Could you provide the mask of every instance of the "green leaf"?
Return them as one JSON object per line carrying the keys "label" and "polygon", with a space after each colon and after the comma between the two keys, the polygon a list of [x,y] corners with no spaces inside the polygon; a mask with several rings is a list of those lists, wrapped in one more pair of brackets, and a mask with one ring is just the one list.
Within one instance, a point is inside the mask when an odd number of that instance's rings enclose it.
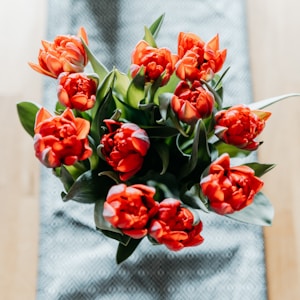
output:
{"label": "green leaf", "polygon": [[89,48],[85,41],[81,38],[81,40],[87,53],[88,58],[90,62],[95,73],[99,76],[100,80],[105,77],[108,73],[108,71],[106,67],[102,64],[92,52]]}
{"label": "green leaf", "polygon": [[258,101],[259,102],[254,102],[248,105],[248,107],[252,110],[257,110],[262,109],[268,106],[285,99],[292,97],[299,97],[300,95],[300,93],[292,93],[288,94],[285,94],[283,95],[270,98]]}
{"label": "green leaf", "polygon": [[60,168],[60,173],[59,177],[64,186],[64,187],[67,192],[74,183],[74,180],[72,176],[66,167],[62,165]]}
{"label": "green leaf", "polygon": [[222,92],[223,91],[219,92],[220,89],[223,90],[223,86],[222,81],[228,71],[229,71],[230,67],[228,67],[223,73],[221,76],[217,74],[214,76],[213,81],[213,86],[215,90],[219,95],[222,99]]}
{"label": "green leaf", "polygon": [[243,164],[249,167],[254,170],[255,174],[255,176],[260,177],[274,168],[276,166],[273,164],[263,164],[255,162],[251,163],[249,163]]}
{"label": "green leaf", "polygon": [[33,137],[34,135],[34,128],[36,115],[40,108],[39,106],[31,102],[21,102],[17,104],[17,110],[20,121],[23,127],[28,134]]}
{"label": "green leaf", "polygon": [[144,91],[145,83],[144,68],[141,68],[134,78],[132,80],[129,85],[126,98],[127,98],[127,103],[134,108],[138,109],[139,107],[140,102],[145,98],[145,89]]}
{"label": "green leaf", "polygon": [[[162,14],[159,18],[155,20],[149,28],[149,30],[153,36],[155,38],[156,38],[159,32],[164,20],[165,14]],[[145,37],[144,38],[145,40]]]}
{"label": "green leaf", "polygon": [[101,230],[97,228],[99,230],[106,236],[119,242],[124,245],[127,245],[129,242],[131,238],[128,236],[121,233],[119,233],[109,230]]}
{"label": "green leaf", "polygon": [[104,199],[96,201],[94,209],[94,219],[96,227],[101,230],[112,231],[120,234],[121,232],[119,229],[112,227],[110,223],[105,220],[103,216],[103,210],[105,199],[104,201],[105,197]]}
{"label": "green leaf", "polygon": [[128,92],[130,88],[130,84],[132,83],[127,75],[118,71],[119,70],[115,70],[115,78],[113,86],[113,95],[115,99],[116,108],[121,112],[120,117],[124,119],[128,119],[134,122],[135,118],[131,119],[132,116],[137,116],[138,112],[135,108],[131,106],[127,99],[128,97]]}
{"label": "green leaf", "polygon": [[170,137],[176,136],[178,134],[178,130],[176,128],[167,126],[146,126],[142,128],[145,129],[147,133],[150,138],[160,138],[164,139]]}
{"label": "green leaf", "polygon": [[126,99],[128,91],[130,85],[130,81],[129,77],[125,74],[115,69],[115,78],[113,86],[113,92],[116,96],[116,97],[124,102]]}
{"label": "green leaf", "polygon": [[96,144],[96,142],[89,134],[88,138],[90,147],[91,147],[93,151],[91,156],[88,158],[90,166],[90,169],[93,170],[97,168],[99,160],[99,156],[97,154],[97,146],[99,142],[98,140]]}
{"label": "green leaf", "polygon": [[211,87],[209,83],[203,80],[201,80],[201,83],[204,84],[207,88],[213,95],[215,99],[217,106],[218,109],[222,109],[223,101],[223,100],[218,92],[212,87]]}
{"label": "green leaf", "polygon": [[246,223],[248,223],[263,226],[271,226],[274,215],[274,209],[271,203],[268,199],[263,193],[259,192],[255,197],[254,202],[250,205],[240,211],[236,212],[235,213],[226,215],[226,217],[239,221]]}
{"label": "green leaf", "polygon": [[92,118],[95,118],[96,113],[97,114],[99,107],[106,96],[112,88],[114,82],[115,76],[115,72],[113,71],[109,72],[102,82],[99,88],[98,89],[96,97],[96,102],[94,106],[91,110]]}
{"label": "green leaf", "polygon": [[152,34],[150,30],[145,26],[144,28],[145,34],[143,39],[147,42],[148,42],[151,47],[157,48],[157,45],[155,39]]}
{"label": "green leaf", "polygon": [[71,200],[82,203],[94,203],[100,199],[105,199],[108,191],[114,182],[106,176],[98,176],[98,172],[89,170],[79,176],[71,187],[66,195],[63,199],[63,201],[67,201]]}
{"label": "green leaf", "polygon": [[150,186],[155,188],[156,192],[154,196],[154,199],[159,202],[166,198],[177,198],[179,197],[179,193],[178,189],[179,187],[177,179],[175,174],[173,173],[167,172],[161,175],[160,173],[151,170],[149,171],[148,171],[146,175],[142,177],[140,177],[141,181],[142,182],[146,182],[146,185]]}
{"label": "green leaf", "polygon": [[194,170],[197,165],[199,159],[201,159],[201,164],[205,164],[205,162],[209,163],[210,161],[210,153],[207,140],[206,128],[202,120],[200,119],[199,119],[196,125],[195,132],[193,139],[192,150],[188,163],[184,165],[180,173],[180,178],[183,178],[189,174]]}
{"label": "green leaf", "polygon": [[63,113],[63,111],[67,108],[63,105],[58,101],[57,100],[55,107],[55,113],[59,115]]}
{"label": "green leaf", "polygon": [[170,106],[170,102],[173,96],[173,94],[171,93],[162,93],[164,94],[160,94],[158,98],[159,102],[159,107],[160,113],[162,117],[163,120],[166,121],[168,117],[169,108]]}
{"label": "green leaf", "polygon": [[188,135],[185,131],[185,130],[181,124],[177,117],[173,111],[170,107],[169,105],[168,112],[168,117],[169,117],[172,124],[180,133],[182,136],[187,137],[188,137]]}
{"label": "green leaf", "polygon": [[126,246],[124,244],[120,243],[119,244],[116,257],[117,264],[119,264],[126,260],[126,259],[130,257],[137,247],[141,241],[143,239],[133,239],[131,238],[129,242]]}
{"label": "green leaf", "polygon": [[146,102],[149,103],[153,103],[155,102],[155,98],[156,92],[160,89],[163,78],[165,74],[165,72],[164,72],[152,83],[151,84],[146,97]]}
{"label": "green leaf", "polygon": [[219,156],[220,156],[225,153],[229,153],[227,154],[231,157],[235,157],[235,158],[239,157],[241,158],[246,157],[252,152],[250,151],[241,149],[233,145],[228,144],[221,141],[217,141],[214,145],[218,152]]}
{"label": "green leaf", "polygon": [[184,192],[181,196],[181,200],[186,204],[195,209],[200,209],[203,211],[208,213],[209,211],[207,207],[200,197],[199,194],[201,191],[199,184],[195,185],[191,188],[191,189]]}
{"label": "green leaf", "polygon": [[161,159],[163,167],[161,173],[160,173],[161,175],[165,173],[169,165],[169,147],[164,143],[155,143],[154,146],[155,149]]}
{"label": "green leaf", "polygon": [[[147,185],[155,188],[156,191],[154,197],[155,201],[160,202],[164,199],[169,198],[174,198],[178,197],[175,195],[178,195],[177,186],[173,187],[172,186],[176,185],[175,181],[173,178],[173,182],[171,185],[166,183],[168,182],[166,180],[162,180],[163,182],[150,179],[152,180],[147,180]],[[170,177],[170,175],[168,174],[166,176],[168,180]]]}
{"label": "green leaf", "polygon": [[114,111],[115,111],[116,107],[113,96],[112,95],[112,91],[110,90],[103,100],[98,108],[98,110],[95,115],[91,125],[91,134],[95,142],[100,142],[101,134],[101,125],[103,124],[103,120],[108,118],[113,115]]}

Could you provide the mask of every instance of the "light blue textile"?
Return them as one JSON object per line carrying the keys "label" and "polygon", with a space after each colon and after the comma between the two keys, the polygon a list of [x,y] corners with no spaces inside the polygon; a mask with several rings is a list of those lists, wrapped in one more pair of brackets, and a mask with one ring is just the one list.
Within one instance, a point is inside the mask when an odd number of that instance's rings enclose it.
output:
{"label": "light blue textile", "polygon": [[[204,225],[203,234],[205,241],[201,246],[190,248],[174,253],[161,246],[153,246],[145,239],[130,259],[120,265],[116,265],[115,260],[116,242],[108,239],[95,230],[93,218],[93,206],[71,202],[63,203],[60,198],[61,186],[48,169],[42,167],[40,199],[41,207],[40,215],[41,223],[39,257],[39,270],[37,296],[37,300],[109,300],[154,300],[241,300],[266,299],[266,288],[263,238],[261,227],[236,222],[211,214],[202,216]],[[196,33],[206,41],[219,32],[221,48],[228,48],[228,55],[225,67],[232,66],[225,80],[225,103],[230,104],[244,102],[250,102],[252,98],[248,51],[245,1],[241,0],[177,0],[106,0],[72,0],[49,0],[48,39],[52,40],[58,34],[76,34],[80,26],[84,26],[88,33],[90,46],[101,61],[110,68],[116,66],[126,73],[130,62],[130,54],[135,45],[143,36],[143,25],[149,26],[161,13],[166,13],[165,20],[158,39],[158,46],[166,46],[176,51],[178,32],[183,31]],[[56,101],[55,80],[46,78],[44,105],[52,111]]]}

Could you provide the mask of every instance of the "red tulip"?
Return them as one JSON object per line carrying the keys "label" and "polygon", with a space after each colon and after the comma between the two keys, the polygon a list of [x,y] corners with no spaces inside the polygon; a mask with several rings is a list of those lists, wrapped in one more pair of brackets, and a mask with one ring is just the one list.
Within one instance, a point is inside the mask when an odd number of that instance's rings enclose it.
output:
{"label": "red tulip", "polygon": [[158,203],[153,198],[155,193],[155,189],[141,184],[136,184],[131,186],[127,186],[124,184],[119,184],[111,187],[108,193],[104,206],[103,214],[104,218],[116,228],[118,228],[125,234],[138,240],[148,234],[147,226],[149,221],[157,211],[158,207]]}
{"label": "red tulip", "polygon": [[262,131],[264,129],[266,120],[270,117],[271,113],[262,111],[252,111],[246,106],[242,105],[238,105],[232,107],[227,110],[223,110],[218,112],[215,116],[216,122],[215,130],[218,137],[228,144],[234,145],[239,148],[247,150],[256,150],[260,144],[260,143],[254,140]]}
{"label": "red tulip", "polygon": [[84,28],[80,28],[78,36],[68,35],[61,35],[56,37],[53,42],[42,40],[43,49],[40,49],[38,57],[38,65],[30,62],[29,64],[34,70],[40,73],[51,77],[56,78],[63,72],[83,72],[84,68],[88,61],[87,54],[85,50],[84,46],[81,41],[80,35],[87,44],[87,36]]}
{"label": "red tulip", "polygon": [[180,250],[185,247],[195,246],[201,244],[204,240],[200,233],[202,230],[202,221],[194,225],[194,219],[193,215],[190,210],[181,206],[181,202],[178,200],[172,198],[168,198],[159,203],[159,209],[157,213],[151,222],[149,229],[149,235],[153,238],[159,243],[164,245],[171,250],[176,251]]}
{"label": "red tulip", "polygon": [[96,79],[89,78],[88,76],[83,73],[72,73],[64,72],[60,74],[59,79],[58,92],[58,99],[61,104],[72,109],[76,109],[80,111],[84,111],[90,109],[94,106],[96,99],[96,94],[98,82]]}
{"label": "red tulip", "polygon": [[89,122],[81,118],[75,118],[71,110],[67,108],[61,116],[52,116],[45,108],[41,108],[37,114],[35,124],[34,147],[36,156],[46,167],[53,168],[61,166],[61,164],[72,165],[78,161],[84,160],[90,157],[92,153],[92,149],[89,146],[88,138],[87,137],[89,132],[90,126]]}
{"label": "red tulip", "polygon": [[161,86],[165,85],[169,81],[170,77],[174,71],[176,63],[178,59],[177,55],[172,54],[170,50],[166,48],[155,48],[150,46],[146,41],[142,40],[136,46],[132,54],[132,64],[130,69],[131,71],[131,76],[135,77],[142,67],[144,68],[146,82],[153,82],[162,76]]}
{"label": "red tulip", "polygon": [[210,81],[214,76],[222,67],[226,58],[227,49],[219,50],[219,36],[217,35],[211,39],[208,43],[204,43],[199,37],[194,34],[180,32],[178,39],[178,46],[179,60],[176,66],[176,73],[179,78],[183,80],[187,80],[191,81],[203,79],[202,80]]}
{"label": "red tulip", "polygon": [[[198,58],[203,58],[204,54],[204,49],[205,43],[200,37],[193,33],[188,33],[180,32],[178,36],[178,54],[180,59],[183,58],[186,53],[190,50],[195,53],[200,57]],[[200,63],[202,63],[201,60]]]}
{"label": "red tulip", "polygon": [[209,117],[212,112],[214,104],[214,96],[208,90],[204,89],[199,81],[194,81],[191,86],[185,81],[181,81],[177,86],[173,96],[170,103],[173,110],[177,114],[178,119],[188,124],[192,124],[196,123],[199,119]]}
{"label": "red tulip", "polygon": [[121,180],[126,181],[140,170],[142,167],[144,159],[150,146],[150,141],[146,132],[135,124],[131,123],[123,123],[112,120],[104,120],[104,121],[110,133],[104,134],[100,143],[102,147],[101,151],[107,162],[115,171],[119,172],[119,176]]}
{"label": "red tulip", "polygon": [[260,191],[263,186],[263,181],[254,175],[254,170],[247,166],[242,166],[230,167],[230,158],[228,154],[224,154],[210,165],[209,174],[201,180],[200,184],[203,193],[208,199],[210,207],[216,212],[221,215],[228,214],[241,210],[252,203],[256,194]]}

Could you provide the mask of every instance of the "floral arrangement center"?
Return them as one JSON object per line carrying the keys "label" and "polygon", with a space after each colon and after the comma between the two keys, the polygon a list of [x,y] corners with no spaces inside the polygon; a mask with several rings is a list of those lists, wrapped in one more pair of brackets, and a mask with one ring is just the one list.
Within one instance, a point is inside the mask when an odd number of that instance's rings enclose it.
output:
{"label": "floral arrangement center", "polygon": [[[189,32],[178,32],[177,52],[173,53],[167,46],[157,46],[156,39],[164,19],[163,14],[149,27],[145,27],[145,36],[132,48],[131,63],[125,73],[115,68],[109,71],[93,53],[89,46],[88,35],[84,28],[80,28],[77,35],[59,35],[52,41],[43,41],[36,63],[28,63],[32,69],[56,81],[57,93],[52,112],[32,102],[23,101],[17,104],[20,121],[26,131],[33,139],[33,147],[37,159],[63,183],[62,201],[71,200],[94,206],[95,227],[106,236],[119,242],[116,257],[118,264],[129,258],[143,239],[148,239],[150,245],[160,245],[171,251],[179,251],[184,248],[198,246],[210,237],[204,237],[202,230],[206,225],[201,216],[211,213],[241,221],[264,226],[272,224],[273,208],[271,203],[262,191],[264,183],[261,177],[273,168],[274,164],[263,164],[255,161],[256,157],[252,155],[263,143],[258,139],[271,113],[262,109],[278,101],[299,94],[289,94],[245,105],[241,103],[228,107],[223,106],[223,84],[229,69],[226,65],[227,49],[222,48],[222,38],[217,34],[207,41],[202,40],[197,34]],[[85,72],[89,64],[92,73]]]}

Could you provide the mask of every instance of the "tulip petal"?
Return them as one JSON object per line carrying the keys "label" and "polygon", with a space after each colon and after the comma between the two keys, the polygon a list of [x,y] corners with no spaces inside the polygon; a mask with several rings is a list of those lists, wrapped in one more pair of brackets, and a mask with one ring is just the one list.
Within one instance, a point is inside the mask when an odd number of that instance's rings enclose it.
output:
{"label": "tulip petal", "polygon": [[45,108],[43,106],[38,112],[36,116],[35,123],[35,132],[39,131],[38,130],[38,128],[40,124],[41,123],[45,120],[46,120],[52,117],[51,113]]}
{"label": "tulip petal", "polygon": [[44,69],[39,65],[35,64],[31,62],[28,63],[31,68],[41,74],[52,77],[53,78],[57,78],[57,75],[53,74],[50,72]]}
{"label": "tulip petal", "polygon": [[80,27],[79,29],[78,36],[83,39],[86,44],[88,44],[88,37],[86,31],[84,27]]}
{"label": "tulip petal", "polygon": [[127,235],[135,239],[140,239],[147,235],[147,229],[143,229],[129,230],[123,229],[122,232]]}
{"label": "tulip petal", "polygon": [[63,71],[62,66],[58,58],[54,56],[51,55],[47,55],[46,62],[46,64],[49,70],[52,74],[56,74],[56,77]]}
{"label": "tulip petal", "polygon": [[144,130],[140,129],[139,129],[132,134],[132,143],[135,149],[143,156],[145,156],[150,146],[150,140],[148,136]]}
{"label": "tulip petal", "polygon": [[126,159],[121,159],[117,167],[117,169],[118,171],[123,173],[138,169],[141,167],[143,160],[140,154],[133,153],[126,156]]}
{"label": "tulip petal", "polygon": [[76,126],[77,132],[77,137],[78,139],[82,139],[86,138],[89,132],[90,128],[90,124],[87,120],[80,118],[76,118],[74,122]]}

